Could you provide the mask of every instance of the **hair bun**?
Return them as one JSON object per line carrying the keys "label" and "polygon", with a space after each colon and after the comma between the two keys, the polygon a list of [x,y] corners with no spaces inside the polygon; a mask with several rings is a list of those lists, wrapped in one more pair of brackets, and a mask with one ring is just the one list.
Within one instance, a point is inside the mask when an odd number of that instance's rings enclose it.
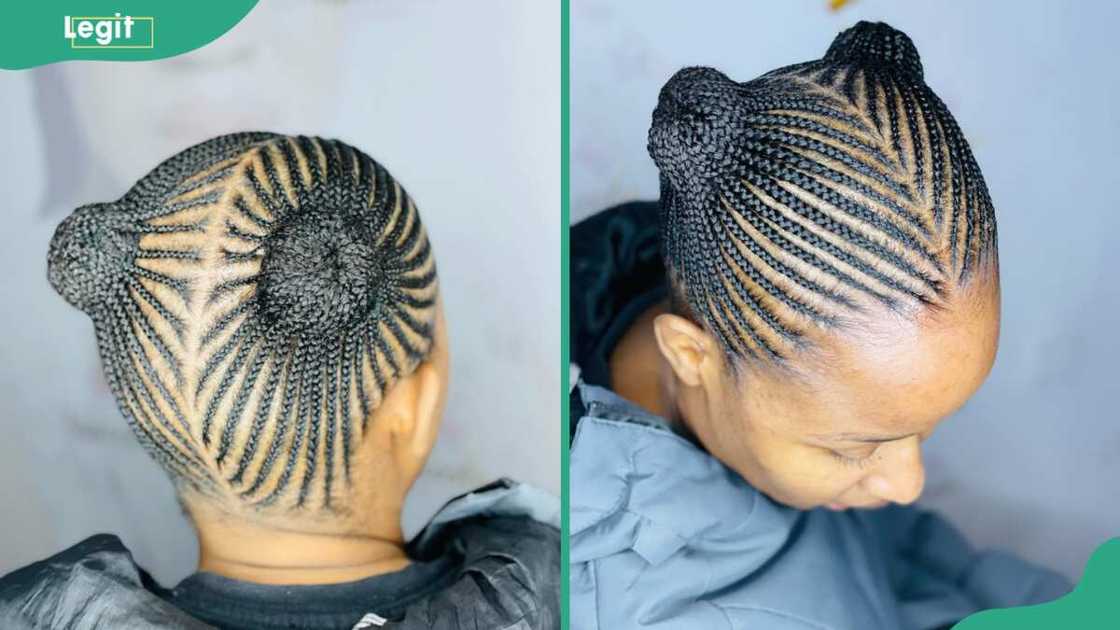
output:
{"label": "hair bun", "polygon": [[875,23],[862,21],[842,32],[836,37],[823,58],[824,62],[847,63],[865,66],[880,66],[919,79],[923,79],[924,73],[919,54],[911,39],[904,33],[882,22]]}
{"label": "hair bun", "polygon": [[108,303],[123,285],[125,272],[131,266],[136,250],[136,236],[115,228],[113,208],[98,204],[79,207],[58,226],[51,241],[48,254],[48,280],[52,286],[67,302],[88,314],[100,306]]}
{"label": "hair bun", "polygon": [[662,173],[678,188],[695,192],[695,188],[714,175],[727,160],[728,152],[734,145],[742,126],[737,124],[735,118],[747,113],[747,103],[739,85],[722,73],[710,67],[688,67],[676,72],[660,91],[658,104],[653,114],[648,139],[648,151]]}
{"label": "hair bun", "polygon": [[384,283],[373,236],[354,212],[305,208],[282,225],[266,239],[267,253],[262,262],[258,290],[261,318],[273,332],[286,336],[325,336],[345,329],[366,318],[375,304]]}

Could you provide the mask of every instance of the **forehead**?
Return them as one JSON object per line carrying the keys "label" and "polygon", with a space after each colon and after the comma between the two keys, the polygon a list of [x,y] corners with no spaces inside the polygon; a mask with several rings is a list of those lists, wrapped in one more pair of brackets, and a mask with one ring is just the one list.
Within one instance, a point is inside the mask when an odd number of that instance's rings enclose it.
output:
{"label": "forehead", "polygon": [[758,411],[795,430],[827,434],[857,433],[887,436],[926,432],[936,423],[962,406],[986,378],[995,356],[999,325],[999,288],[991,281],[954,296],[942,310],[926,309],[914,318],[881,310],[858,319],[842,334],[823,332],[813,339],[813,351],[797,365],[798,376],[780,376],[771,371],[756,372],[752,381],[768,380],[763,386],[745,394]]}

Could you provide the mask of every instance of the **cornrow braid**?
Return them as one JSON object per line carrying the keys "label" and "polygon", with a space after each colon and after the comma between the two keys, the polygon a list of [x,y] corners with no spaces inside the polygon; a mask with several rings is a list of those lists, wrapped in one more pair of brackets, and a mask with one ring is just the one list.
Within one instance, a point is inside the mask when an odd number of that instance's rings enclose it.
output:
{"label": "cornrow braid", "polygon": [[885,24],[862,22],[840,34],[820,60],[787,66],[741,84],[710,68],[692,67],[679,70],[662,89],[649,132],[649,151],[660,171],[662,243],[675,301],[705,324],[730,356],[783,361],[805,345],[808,328],[838,329],[875,305],[902,312],[915,304],[936,309],[981,266],[996,262],[996,219],[983,176],[960,129],[941,99],[926,85],[919,56],[909,37]]}
{"label": "cornrow braid", "polygon": [[185,150],[155,168],[118,201],[80,207],[57,228],[48,255],[48,280],[60,295],[92,318],[106,379],[138,440],[180,485],[202,493],[237,497],[251,506],[330,506],[340,484],[349,484],[351,453],[367,428],[366,422],[395,380],[411,373],[431,350],[437,293],[436,263],[413,200],[379,163],[340,141],[243,132],[215,138]]}

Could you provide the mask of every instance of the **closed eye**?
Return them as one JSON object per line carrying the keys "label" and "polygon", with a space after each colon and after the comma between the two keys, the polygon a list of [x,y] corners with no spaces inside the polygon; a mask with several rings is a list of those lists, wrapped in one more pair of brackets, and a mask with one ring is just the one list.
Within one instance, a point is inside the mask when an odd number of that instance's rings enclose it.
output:
{"label": "closed eye", "polygon": [[874,460],[878,450],[878,446],[874,446],[869,451],[862,449],[866,452],[859,454],[854,454],[833,450],[829,451],[832,456],[844,465],[861,468],[866,466]]}

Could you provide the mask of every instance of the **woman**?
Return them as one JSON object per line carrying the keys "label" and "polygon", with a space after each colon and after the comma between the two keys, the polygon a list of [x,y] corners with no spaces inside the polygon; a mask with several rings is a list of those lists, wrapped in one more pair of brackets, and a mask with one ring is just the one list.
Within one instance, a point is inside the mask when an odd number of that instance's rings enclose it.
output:
{"label": "woman", "polygon": [[355,147],[336,140],[248,131],[221,136],[188,148],[155,167],[119,200],[82,206],[58,226],[48,251],[47,278],[62,298],[91,317],[107,384],[138,441],[168,474],[199,539],[199,570],[169,589],[155,583],[116,536],[101,534],[0,578],[0,628],[241,629],[394,627],[450,630],[485,627],[559,628],[559,535],[554,497],[504,479],[451,501],[408,543],[399,524],[404,502],[434,446],[442,418],[449,368],[446,328],[433,248],[413,199],[383,166]]}
{"label": "woman", "polygon": [[861,23],[839,35],[822,59],[779,69],[741,84],[710,68],[685,68],[664,85],[653,118],[648,148],[661,173],[661,204],[630,204],[608,210],[572,228],[573,354],[584,381],[573,394],[571,559],[573,628],[939,628],[981,609],[1051,600],[1069,589],[1063,579],[1000,553],[975,554],[955,531],[932,515],[908,508],[923,489],[920,443],[979,388],[994,361],[999,329],[999,281],[994,210],[977,163],[949,111],[925,83],[919,55],[907,36],[884,24]]}

